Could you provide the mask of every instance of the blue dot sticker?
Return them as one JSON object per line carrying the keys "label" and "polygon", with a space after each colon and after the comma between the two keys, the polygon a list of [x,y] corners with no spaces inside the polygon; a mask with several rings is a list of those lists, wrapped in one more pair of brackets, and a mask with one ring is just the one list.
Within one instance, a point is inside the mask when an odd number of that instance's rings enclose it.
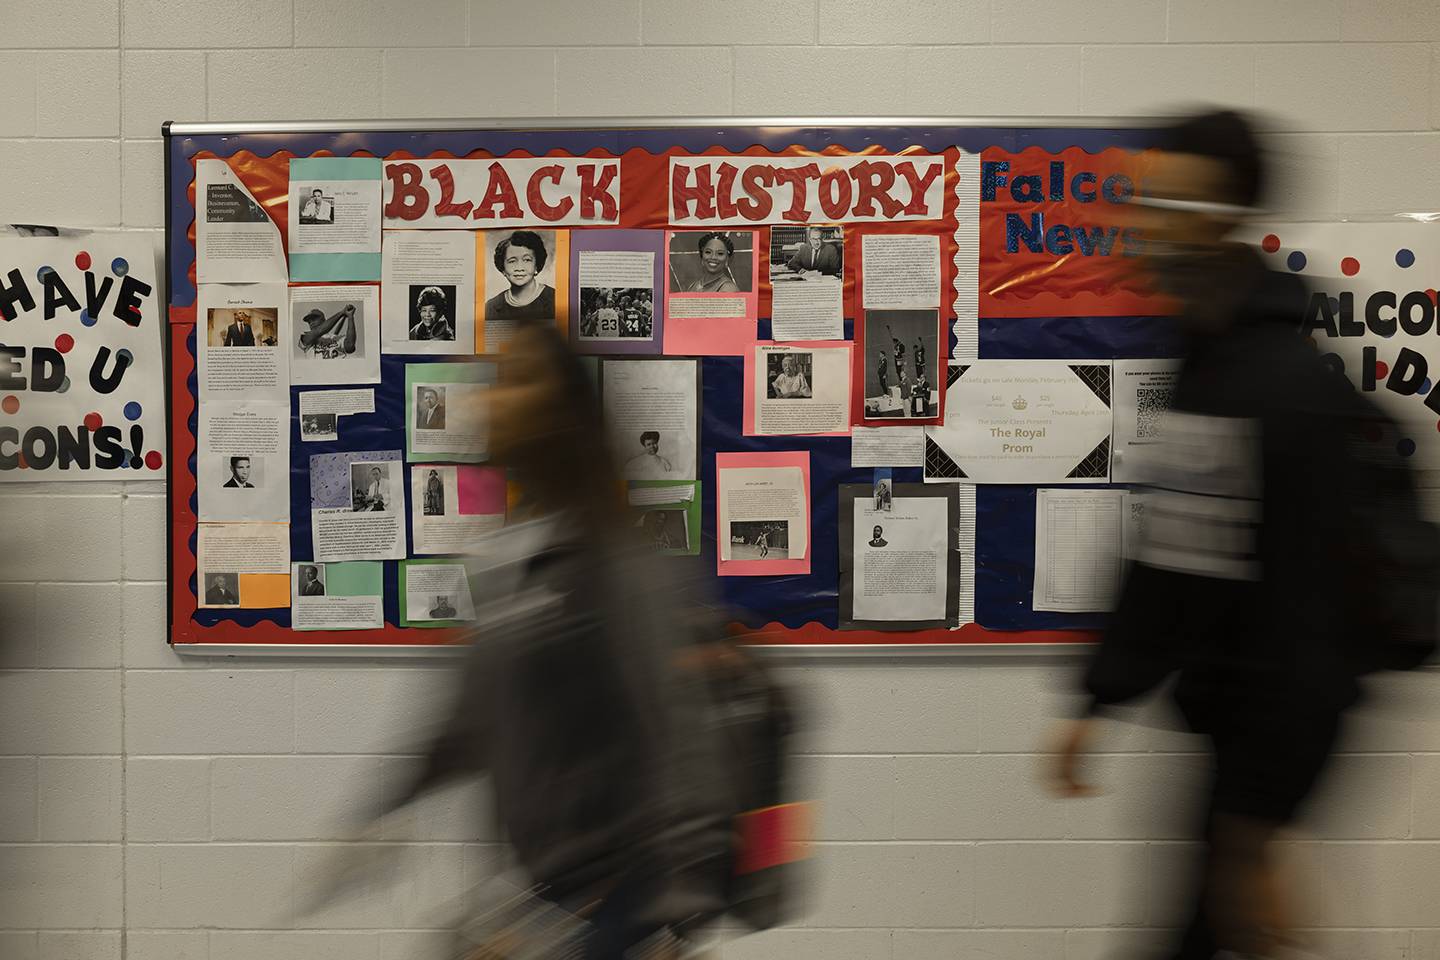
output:
{"label": "blue dot sticker", "polygon": [[142,406],[137,402],[131,401],[126,403],[123,409],[123,413],[126,418],[131,421],[138,420],[142,414]]}
{"label": "blue dot sticker", "polygon": [[1416,444],[1412,439],[1407,438],[1399,441],[1397,445],[1397,450],[1400,455],[1404,457],[1409,457],[1415,452]]}
{"label": "blue dot sticker", "polygon": [[1422,382],[1418,390],[1419,394],[1424,395],[1428,394],[1432,388],[1432,383],[1431,379],[1427,377]]}
{"label": "blue dot sticker", "polygon": [[1395,261],[1398,266],[1402,268],[1409,268],[1415,263],[1415,256],[1413,251],[1407,248],[1400,248],[1395,255]]}
{"label": "blue dot sticker", "polygon": [[96,325],[96,318],[89,314],[88,309],[82,308],[80,315],[82,325],[89,327]]}
{"label": "blue dot sticker", "polygon": [[37,271],[37,278],[40,282],[44,283],[47,275],[55,272],[52,266],[46,265],[42,265]]}
{"label": "blue dot sticker", "polygon": [[117,356],[128,364],[129,363],[133,362],[133,353],[126,348],[122,348],[117,351]]}
{"label": "blue dot sticker", "polygon": [[119,277],[124,277],[128,272],[128,261],[122,257],[116,257],[111,264],[112,272]]}
{"label": "blue dot sticker", "polygon": [[1297,250],[1291,252],[1288,256],[1286,262],[1288,268],[1293,272],[1298,272],[1303,271],[1307,263],[1307,258],[1303,252]]}

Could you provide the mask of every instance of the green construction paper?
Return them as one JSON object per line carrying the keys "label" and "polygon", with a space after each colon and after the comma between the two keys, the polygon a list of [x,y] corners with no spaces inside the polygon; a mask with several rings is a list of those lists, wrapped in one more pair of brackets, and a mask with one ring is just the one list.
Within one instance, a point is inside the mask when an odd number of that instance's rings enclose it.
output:
{"label": "green construction paper", "polygon": [[661,555],[685,556],[698,556],[700,552],[701,505],[702,489],[700,481],[686,480],[658,480],[654,481],[631,481],[630,486],[634,488],[694,487],[694,494],[688,502],[650,505],[630,505],[631,515],[638,519],[640,515],[654,509],[672,509],[683,508],[685,512],[687,532],[688,549],[679,549],[657,550]]}
{"label": "green construction paper", "polygon": [[413,446],[416,413],[415,386],[421,383],[463,383],[494,384],[499,376],[494,361],[464,362],[407,362],[405,369],[405,400],[406,456],[407,461],[432,462],[483,462],[488,457],[453,453],[415,452]]}
{"label": "green construction paper", "polygon": [[382,176],[382,161],[378,158],[354,157],[314,157],[310,158],[295,158],[290,161],[290,179],[295,180],[380,180]]}
{"label": "green construction paper", "polygon": [[401,626],[420,628],[438,628],[473,627],[475,622],[470,620],[429,620],[411,621],[408,617],[407,569],[412,565],[459,565],[466,566],[471,580],[471,598],[473,606],[475,594],[473,587],[473,573],[469,573],[469,567],[459,558],[436,558],[434,559],[411,559],[400,562],[398,566],[399,614]]}
{"label": "green construction paper", "polygon": [[368,253],[289,253],[289,260],[291,281],[377,281],[381,279],[381,252]]}
{"label": "green construction paper", "polygon": [[378,561],[325,562],[326,590],[328,596],[358,597],[367,596],[383,596],[383,562]]}

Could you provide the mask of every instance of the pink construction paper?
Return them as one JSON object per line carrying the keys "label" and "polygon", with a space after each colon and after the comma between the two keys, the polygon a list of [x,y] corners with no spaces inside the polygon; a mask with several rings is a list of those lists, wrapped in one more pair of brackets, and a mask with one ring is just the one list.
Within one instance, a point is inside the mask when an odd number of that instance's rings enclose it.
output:
{"label": "pink construction paper", "polygon": [[[810,462],[809,451],[786,451],[782,452],[716,452],[716,536],[717,576],[751,576],[808,575],[811,571],[811,556],[815,547],[813,537]],[[722,473],[727,469],[762,468],[798,467],[801,471],[805,496],[805,520],[807,532],[807,555],[801,559],[773,560],[722,560],[719,540]]]}
{"label": "pink construction paper", "polygon": [[[758,436],[755,429],[756,403],[756,378],[758,374],[754,348],[777,345],[774,341],[758,341],[751,343],[744,354],[743,387],[742,436]],[[785,341],[781,345],[797,349],[816,348],[843,348],[853,351],[853,341],[817,341],[795,342]],[[795,436],[852,436],[848,427],[846,430],[816,434],[791,434]],[[847,369],[853,368],[853,355],[847,361]],[[766,437],[782,437],[786,434],[765,434]]]}
{"label": "pink construction paper", "polygon": [[[768,264],[768,252],[762,245],[763,236],[755,231],[752,250],[749,293],[721,294],[670,292],[670,278],[668,264],[666,274],[666,314],[663,335],[664,353],[670,355],[743,355],[755,341],[759,298],[759,263],[763,256]],[[713,299],[717,297],[742,298],[745,305],[745,316],[737,318],[677,318],[672,315],[670,304],[676,301]],[[668,257],[672,238],[677,234],[694,234],[697,238],[707,231],[666,231],[665,248]]]}
{"label": "pink construction paper", "polygon": [[462,465],[457,468],[458,507],[460,515],[485,515],[504,514],[506,510],[506,473],[501,468]]}

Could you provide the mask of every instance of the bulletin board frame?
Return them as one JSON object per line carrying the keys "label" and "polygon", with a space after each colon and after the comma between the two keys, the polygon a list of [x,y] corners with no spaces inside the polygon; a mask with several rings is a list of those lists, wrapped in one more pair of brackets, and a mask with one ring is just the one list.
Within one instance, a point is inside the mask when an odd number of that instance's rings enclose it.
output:
{"label": "bulletin board frame", "polygon": [[[713,151],[783,143],[785,131],[804,130],[819,137],[837,134],[830,141],[877,143],[876,131],[913,133],[915,146],[942,149],[957,143],[949,131],[961,132],[970,143],[992,144],[1016,151],[1036,147],[1057,153],[1077,146],[1089,152],[1112,147],[1135,152],[1152,145],[1158,118],[1145,117],[743,117],[366,120],[298,122],[168,122],[163,125],[165,198],[164,257],[167,330],[165,349],[169,430],[167,457],[167,617],[170,643],[179,653],[215,656],[405,657],[454,655],[461,637],[398,627],[388,622],[382,631],[355,631],[350,638],[290,633],[291,642],[249,639],[247,628],[198,627],[188,615],[196,604],[193,556],[188,565],[176,563],[179,552],[190,549],[197,521],[193,498],[194,409],[176,408],[177,354],[185,377],[194,377],[194,356],[188,352],[183,328],[187,318],[193,326],[195,301],[192,181],[194,144],[269,144],[279,151],[293,141],[295,157],[327,152],[338,157],[366,151],[373,135],[434,135],[515,133],[540,136],[553,133],[557,147],[567,134],[621,134],[639,131],[684,131],[692,145],[700,136]],[[994,630],[972,623],[956,629],[919,634],[837,630],[812,622],[790,627],[774,622],[744,631],[747,643],[769,652],[802,657],[945,657],[957,655],[1014,656],[1073,654],[1095,639],[1093,628]],[[395,642],[402,630],[411,637],[424,633],[426,642]],[[815,490],[812,496],[829,496],[833,491]],[[189,470],[189,484],[176,483]]]}

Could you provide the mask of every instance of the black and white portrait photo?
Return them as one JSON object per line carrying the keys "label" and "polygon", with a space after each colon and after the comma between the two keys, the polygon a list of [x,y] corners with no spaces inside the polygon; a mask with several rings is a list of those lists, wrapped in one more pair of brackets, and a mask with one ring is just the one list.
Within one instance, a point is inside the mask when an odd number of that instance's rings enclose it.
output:
{"label": "black and white portrait photo", "polygon": [[755,252],[755,233],[751,231],[687,231],[671,234],[668,253],[669,289],[671,293],[701,293],[730,294],[751,292]]}
{"label": "black and white portrait photo", "polygon": [[330,225],[335,222],[333,197],[327,196],[323,188],[317,186],[299,194],[300,210],[298,216],[299,223],[306,225]]}
{"label": "black and white portrait photo", "polygon": [[263,485],[263,460],[246,455],[221,455],[222,475],[226,477],[221,488],[232,489],[253,489]]}
{"label": "black and white portrait photo", "polygon": [[422,385],[415,388],[415,430],[444,430],[446,425],[445,386]]}
{"label": "black and white portrait photo", "polygon": [[445,516],[445,490],[443,481],[437,469],[429,469],[423,484],[422,515],[427,516]]}
{"label": "black and white portrait photo", "polygon": [[431,619],[452,619],[458,614],[451,595],[437,595],[430,604],[428,612]]}
{"label": "black and white portrait photo", "polygon": [[207,572],[205,576],[205,604],[212,606],[238,606],[240,602],[238,586],[238,573],[230,572]]}
{"label": "black and white portrait photo", "polygon": [[864,318],[865,341],[868,358],[863,365],[865,372],[865,416],[872,419],[933,417],[938,415],[938,374],[944,361],[938,350],[939,328],[937,310],[866,310]]}
{"label": "black and white portrait photo", "polygon": [[813,354],[806,352],[793,352],[773,353],[766,354],[766,381],[768,398],[773,400],[786,399],[812,399]]}
{"label": "black and white portrait photo", "polygon": [[485,278],[484,321],[504,323],[528,320],[553,320],[556,316],[556,263],[557,231],[520,229],[511,231],[486,231],[484,238],[490,270]]}
{"label": "black and white portrait photo", "polygon": [[656,550],[689,550],[687,512],[684,508],[656,508],[644,512],[640,517],[638,523],[648,543]]}
{"label": "black and white portrait photo", "polygon": [[627,479],[638,480],[651,480],[671,478],[674,474],[676,465],[672,455],[664,441],[664,436],[660,431],[646,430],[639,433],[637,440],[638,451],[628,456],[624,463],[624,474]]}
{"label": "black and white portrait photo", "polygon": [[223,308],[209,308],[207,312],[207,345],[211,347],[238,347],[275,346],[278,342],[278,324],[277,309],[272,307],[227,307]]}
{"label": "black and white portrait photo", "polygon": [[331,439],[337,437],[337,414],[331,413],[320,414],[310,413],[300,416],[302,438]]}
{"label": "black and white portrait photo", "polygon": [[409,326],[408,339],[413,342],[434,341],[455,341],[456,289],[455,284],[410,284],[408,288],[409,294]]}
{"label": "black and white portrait photo", "polygon": [[654,304],[652,290],[648,288],[616,287],[580,287],[580,339],[651,339],[653,335]]}
{"label": "black and white portrait photo", "polygon": [[869,542],[869,546],[873,548],[881,548],[887,546],[888,542],[884,538],[882,525],[876,524],[873,528],[872,538]]}
{"label": "black and white portrait photo", "polygon": [[367,346],[363,339],[364,302],[337,301],[321,302],[295,302],[292,307],[293,328],[295,336],[292,353],[293,359],[340,360],[353,357],[364,357]]}
{"label": "black and white portrait photo", "polygon": [[779,225],[770,228],[770,272],[772,278],[825,277],[842,278],[844,269],[843,226],[811,224],[803,226]]}
{"label": "black and white portrait photo", "polygon": [[391,481],[391,463],[353,462],[350,466],[352,497],[352,512],[389,512],[397,509]]}
{"label": "black and white portrait photo", "polygon": [[891,478],[885,477],[875,481],[873,491],[873,509],[877,512],[891,512],[893,503],[893,488]]}
{"label": "black and white portrait photo", "polygon": [[730,555],[731,560],[765,560],[788,559],[788,520],[747,520],[743,521],[731,521],[729,525]]}
{"label": "black and white portrait photo", "polygon": [[326,596],[324,566],[317,564],[299,564],[299,574],[298,595],[304,597]]}

